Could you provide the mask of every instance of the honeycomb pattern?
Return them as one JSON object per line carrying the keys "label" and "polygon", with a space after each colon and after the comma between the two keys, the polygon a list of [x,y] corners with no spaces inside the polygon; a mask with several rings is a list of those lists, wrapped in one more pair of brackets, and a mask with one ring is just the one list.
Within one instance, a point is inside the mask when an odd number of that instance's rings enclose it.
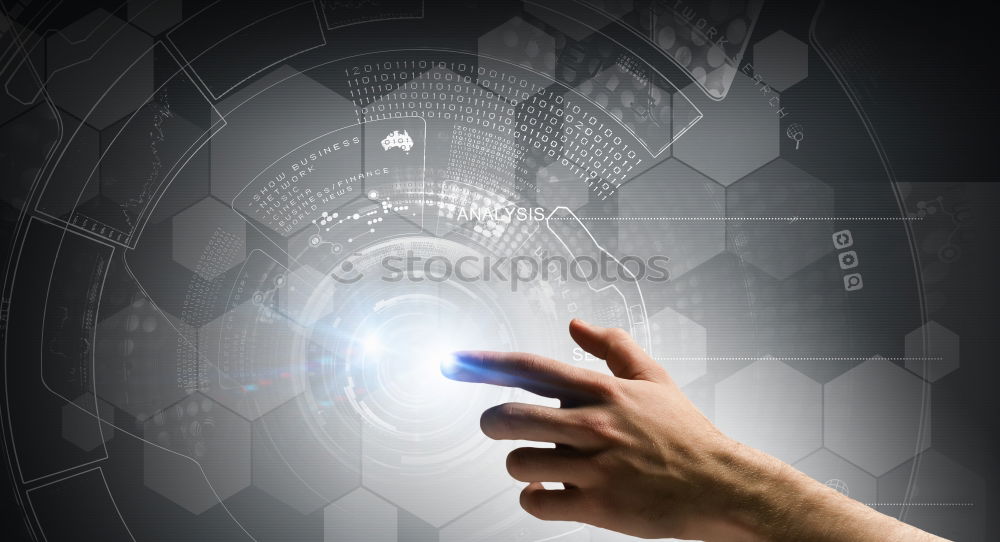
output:
{"label": "honeycomb pattern", "polygon": [[833,190],[823,182],[782,159],[778,159],[759,169],[727,189],[726,216],[747,220],[731,221],[728,226],[727,243],[731,251],[778,279],[785,279],[834,249],[829,239],[833,231],[832,223],[827,218],[834,216]]}
{"label": "honeycomb pattern", "polygon": [[335,436],[342,453],[332,458],[303,415],[311,406],[300,396],[270,411],[253,423],[253,485],[291,506],[304,515],[310,514],[360,485],[360,455],[359,422],[349,426],[337,426],[330,420],[324,428],[325,432]]}
{"label": "honeycomb pattern", "polygon": [[151,443],[145,446],[143,456],[145,485],[194,514],[200,514],[251,484],[250,423],[200,393],[196,393],[149,418],[143,425],[143,438]]}
{"label": "honeycomb pattern", "polygon": [[153,65],[151,56],[142,54],[154,44],[151,38],[103,9],[97,9],[50,37],[47,42],[47,89],[59,106],[98,129],[103,129],[142,106],[153,92]]}
{"label": "honeycomb pattern", "polygon": [[821,449],[794,464],[796,468],[818,481],[860,502],[867,504],[875,503],[878,497],[876,479],[871,475],[826,449]]}
{"label": "honeycomb pattern", "polygon": [[[93,394],[85,393],[74,400],[72,404],[65,405],[62,409],[62,437],[85,451],[94,450],[98,446],[111,440],[114,436],[114,408],[108,403],[102,400],[95,400]],[[106,424],[101,424],[100,420],[107,422]]]}
{"label": "honeycomb pattern", "polygon": [[[725,186],[729,186],[751,172],[779,156],[780,136],[779,118],[769,102],[769,98],[763,95],[753,80],[741,73],[736,73],[728,94],[724,100],[701,105],[700,109],[704,117],[673,144],[673,154],[685,163]],[[691,124],[692,110],[674,106],[674,130]],[[682,89],[678,95],[696,95],[701,92],[695,82]]]}
{"label": "honeycomb pattern", "polygon": [[783,31],[779,30],[755,44],[753,49],[754,69],[768,85],[779,91],[784,91],[808,77],[808,46],[796,38]]}
{"label": "honeycomb pattern", "polygon": [[100,377],[96,379],[96,392],[99,397],[138,418],[143,419],[179,400],[198,387],[197,339],[195,330],[182,321],[160,310],[147,297],[135,297],[129,305],[106,318],[97,325],[95,352],[95,370]]}
{"label": "honeycomb pattern", "polygon": [[538,204],[550,210],[560,206],[575,210],[587,203],[589,191],[588,186],[565,166],[558,161],[540,168],[536,176],[536,186],[539,191],[537,198]]}
{"label": "honeycomb pattern", "polygon": [[824,388],[824,441],[827,448],[875,476],[880,476],[930,446],[930,412],[922,412],[922,383],[919,378],[881,357],[874,357],[826,384]]}
{"label": "honeycomb pattern", "polygon": [[[935,321],[905,335],[905,361],[895,363],[877,357],[851,368],[856,361],[825,367],[768,360],[705,361],[716,354],[752,354],[770,340],[800,349],[828,345],[850,329],[825,330],[835,338],[814,336],[801,314],[809,304],[840,312],[832,291],[813,298],[829,273],[819,269],[829,251],[830,224],[733,223],[726,229],[721,222],[666,227],[594,224],[607,246],[623,253],[669,253],[676,282],[664,287],[651,318],[654,353],[698,401],[706,401],[729,434],[790,461],[814,478],[863,502],[880,502],[882,511],[897,514],[901,500],[949,505],[909,507],[905,520],[955,540],[985,540],[985,480],[930,447],[930,419],[920,417],[929,388],[960,368],[959,335]],[[251,484],[299,514],[322,520],[327,540],[485,540],[492,539],[625,540],[613,532],[535,520],[515,509],[516,492],[502,472],[483,477],[480,464],[461,474],[484,482],[474,491],[451,495],[446,515],[423,507],[428,495],[393,486],[392,476],[369,477],[361,488],[361,440],[354,425],[337,432],[347,454],[333,459],[314,442],[300,412],[308,407],[291,386],[269,382],[266,393],[255,393],[262,380],[243,380],[238,371],[220,371],[220,341],[248,340],[245,361],[265,372],[276,368],[259,362],[278,359],[296,329],[260,325],[271,317],[249,303],[230,308],[227,314],[197,331],[157,308],[149,298],[139,296],[98,322],[94,347],[97,398],[85,393],[59,411],[61,437],[83,450],[93,450],[116,436],[109,426],[94,432],[93,404],[106,422],[134,417],[144,439],[143,476],[146,487],[192,514],[207,513]],[[834,216],[833,191],[825,182],[776,157],[781,133],[774,109],[752,79],[737,73],[727,99],[702,106],[704,118],[694,124],[694,111],[669,92],[657,97],[659,125],[636,130],[644,138],[690,130],[660,157],[664,162],[624,184],[619,198],[602,207],[588,206],[588,188],[558,162],[537,171],[538,203],[601,213],[748,218],[784,214],[800,217]],[[39,209],[56,217],[68,215],[78,203],[100,198],[128,204],[128,185],[147,173],[106,158],[95,181],[83,186],[80,172],[92,170],[99,154],[133,111],[143,113],[155,80],[153,56],[139,56],[183,17],[179,0],[130,0],[113,14],[99,9],[44,35],[28,54],[41,71],[67,134],[76,134],[56,168]],[[227,204],[254,174],[298,143],[357,121],[351,102],[289,66],[282,66],[217,104],[230,126],[211,142],[211,173],[197,172],[211,187],[213,198],[194,190],[157,211],[173,218],[170,257],[204,279],[216,281],[246,259],[246,226]],[[530,3],[525,18],[515,17],[479,38],[479,51],[542,73],[529,76],[537,86],[549,86],[564,39],[585,40],[609,18],[600,17],[583,26]],[[4,163],[18,166],[1,189],[4,201],[20,208],[39,169],[14,161],[55,141],[40,126],[56,123],[48,106],[33,107],[35,88],[18,86],[19,70],[6,89],[22,102],[0,111]],[[779,30],[754,44],[754,71],[773,89],[784,92],[808,77],[808,45]],[[608,56],[575,89],[623,121],[638,122],[621,66]],[[586,2],[614,17],[625,17],[634,7],[630,1]],[[290,314],[303,302],[304,288],[280,292],[279,310]],[[779,326],[784,318],[799,321],[777,336],[747,330],[756,325]],[[729,40],[741,44],[749,34],[745,25],[729,26]],[[661,28],[654,40],[666,50],[680,41]],[[253,330],[254,338],[224,334],[223,326]],[[181,118],[182,140],[200,130]],[[731,296],[747,309],[727,316]],[[308,266],[301,271],[315,284],[322,274]],[[321,109],[287,107],[295,102],[325,104]],[[222,385],[222,373],[241,382],[236,388]],[[484,58],[484,62],[508,72],[509,64]],[[788,304],[775,305],[777,283]],[[734,265],[738,259],[766,273]],[[431,492],[442,495],[454,488],[439,486]],[[499,455],[483,462],[503,465]],[[683,92],[698,95],[694,83]],[[37,36],[21,35],[30,45]]]}
{"label": "honeycomb pattern", "polygon": [[172,218],[173,232],[173,260],[207,280],[211,280],[245,260],[246,256],[246,223],[241,216],[215,199],[208,197],[186,209]]}
{"label": "honeycomb pattern", "polygon": [[[516,74],[539,88],[547,87],[553,82],[556,62],[554,38],[535,26],[518,17],[513,17],[501,25],[481,36],[478,41],[479,67],[509,75],[512,71],[510,63],[531,70]],[[501,76],[492,77],[486,76],[491,79],[500,79]]]}
{"label": "honeycomb pattern", "polygon": [[670,308],[666,307],[649,317],[652,354],[667,371],[679,386],[685,386],[705,374],[707,369],[707,333],[705,328]]}
{"label": "honeycomb pattern", "polygon": [[254,420],[295,396],[297,392],[294,375],[300,372],[303,361],[295,357],[293,345],[301,332],[294,324],[272,313],[268,307],[258,305],[251,300],[240,304],[199,329],[200,373],[205,381],[201,389],[204,393],[249,420]]}
{"label": "honeycomb pattern", "polygon": [[821,447],[823,443],[821,386],[815,381],[775,359],[762,359],[735,373],[716,385],[715,394],[715,422],[723,432],[741,442],[775,456],[784,461],[793,463]]}
{"label": "honeycomb pattern", "polygon": [[[725,216],[726,198],[723,187],[675,159],[668,159],[624,185],[619,198],[619,216],[623,218],[618,231],[619,253],[623,256],[637,256],[646,260],[655,256],[668,257],[666,265],[672,279],[678,278],[725,250],[725,223],[720,219]],[[670,218],[682,220],[655,220],[659,218]]]}
{"label": "honeycomb pattern", "polygon": [[[986,483],[981,477],[955,462],[933,448],[924,452],[917,458],[907,462],[878,479],[878,501],[886,505],[879,508],[889,514],[900,514],[901,508],[892,504],[907,502],[913,504],[905,510],[905,521],[939,536],[952,540],[973,541],[984,541],[989,539],[986,523],[988,495]],[[914,476],[913,461],[919,460]]]}
{"label": "honeycomb pattern", "polygon": [[934,382],[958,369],[960,364],[960,343],[958,335],[935,321],[931,321],[907,334],[905,340],[906,368],[929,381]]}
{"label": "honeycomb pattern", "polygon": [[[257,175],[294,148],[336,129],[358,123],[353,104],[341,96],[287,65],[283,65],[219,102],[216,107],[225,117],[227,124],[211,141],[211,193],[221,201],[231,204],[238,193]],[[325,104],[321,109],[288,107],[292,103]],[[282,115],[273,115],[276,110],[284,111]]]}
{"label": "honeycomb pattern", "polygon": [[342,540],[369,540],[373,542],[397,542],[397,510],[393,505],[364,489],[357,489],[326,507],[323,513],[325,538],[326,542],[338,542]]}

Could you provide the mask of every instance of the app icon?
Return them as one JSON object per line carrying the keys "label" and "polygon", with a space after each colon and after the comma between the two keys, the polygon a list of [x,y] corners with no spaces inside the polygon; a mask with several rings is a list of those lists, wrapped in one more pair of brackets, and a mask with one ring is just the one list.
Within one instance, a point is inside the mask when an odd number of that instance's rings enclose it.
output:
{"label": "app icon", "polygon": [[854,291],[859,290],[863,288],[863,282],[862,277],[860,273],[851,273],[853,274],[848,274],[843,277],[844,283],[844,287],[846,291]]}
{"label": "app icon", "polygon": [[847,248],[853,245],[853,236],[850,230],[845,229],[832,234],[833,245],[838,249],[842,249]]}
{"label": "app icon", "polygon": [[853,268],[858,266],[858,259],[856,251],[851,250],[839,254],[838,258],[840,267],[845,270]]}

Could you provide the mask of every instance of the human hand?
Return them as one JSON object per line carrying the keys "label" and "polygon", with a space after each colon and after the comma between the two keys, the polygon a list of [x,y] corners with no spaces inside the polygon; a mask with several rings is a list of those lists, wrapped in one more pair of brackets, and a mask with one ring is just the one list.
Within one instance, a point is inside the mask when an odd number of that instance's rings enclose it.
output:
{"label": "human hand", "polygon": [[[489,438],[556,443],[556,448],[519,448],[508,454],[507,468],[512,477],[528,484],[521,493],[521,506],[532,515],[545,520],[577,521],[645,538],[675,538],[709,540],[850,540],[935,539],[927,534],[880,514],[814,481],[779,460],[737,442],[722,434],[684,395],[665,370],[620,329],[600,328],[575,319],[570,325],[570,336],[587,352],[607,362],[613,377],[528,353],[458,352],[453,364],[441,367],[446,376],[455,380],[519,387],[542,396],[560,399],[561,409],[521,403],[508,403],[487,409],[481,417],[481,428]],[[546,490],[540,482],[562,482],[565,489]]]}

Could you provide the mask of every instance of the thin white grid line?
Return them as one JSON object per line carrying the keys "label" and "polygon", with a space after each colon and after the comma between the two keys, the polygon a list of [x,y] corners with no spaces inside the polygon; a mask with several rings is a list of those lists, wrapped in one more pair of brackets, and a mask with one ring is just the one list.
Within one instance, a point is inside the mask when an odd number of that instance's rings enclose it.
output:
{"label": "thin white grid line", "polygon": [[889,361],[943,361],[944,357],[885,357],[881,356],[859,357],[822,357],[818,356],[808,357],[783,357],[763,356],[757,357],[753,356],[713,357],[666,357],[654,356],[653,359],[660,361],[761,361],[765,360],[782,361],[867,361],[873,358]]}
{"label": "thin white grid line", "polygon": [[[577,217],[581,221],[770,221],[793,222],[838,221],[867,221],[871,222],[884,221],[922,221],[925,217]],[[549,220],[570,220],[570,217],[550,217]]]}

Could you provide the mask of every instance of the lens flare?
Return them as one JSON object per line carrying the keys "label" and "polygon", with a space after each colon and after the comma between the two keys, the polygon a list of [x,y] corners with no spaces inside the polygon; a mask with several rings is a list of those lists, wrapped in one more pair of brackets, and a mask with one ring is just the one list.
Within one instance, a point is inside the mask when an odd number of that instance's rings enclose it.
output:
{"label": "lens flare", "polygon": [[369,355],[378,353],[382,347],[379,338],[376,334],[373,333],[366,336],[363,341],[363,347],[366,354]]}

